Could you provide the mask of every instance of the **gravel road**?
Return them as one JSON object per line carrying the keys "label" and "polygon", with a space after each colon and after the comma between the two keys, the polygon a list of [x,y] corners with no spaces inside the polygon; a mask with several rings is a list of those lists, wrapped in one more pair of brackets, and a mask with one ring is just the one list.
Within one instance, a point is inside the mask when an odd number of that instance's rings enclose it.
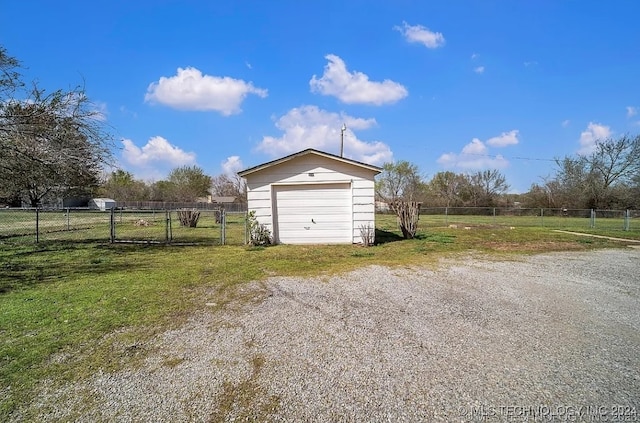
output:
{"label": "gravel road", "polygon": [[[205,306],[182,327],[163,333],[141,347],[151,352],[139,367],[115,372],[101,372],[82,383],[59,389],[43,389],[38,407],[43,421],[175,422],[180,421],[369,421],[615,421],[617,416],[640,422],[640,249],[625,249],[556,253],[511,258],[501,261],[470,255],[445,260],[436,267],[392,268],[373,266],[336,277],[308,278],[275,278],[241,287],[243,300],[220,310]],[[202,304],[213,300],[207,295]]]}

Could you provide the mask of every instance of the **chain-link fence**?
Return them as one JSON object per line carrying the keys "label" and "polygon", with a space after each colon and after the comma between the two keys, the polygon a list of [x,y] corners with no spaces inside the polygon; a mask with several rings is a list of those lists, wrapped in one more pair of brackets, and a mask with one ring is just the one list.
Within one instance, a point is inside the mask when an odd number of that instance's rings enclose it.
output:
{"label": "chain-link fence", "polygon": [[[0,209],[0,242],[11,243],[28,243],[49,241],[126,242],[190,244],[204,244],[221,245],[226,244],[241,245],[247,242],[247,223],[246,212],[229,212],[223,209],[213,210],[141,210],[113,209],[105,211],[68,208],[51,210],[39,209]],[[193,226],[180,221],[180,212],[197,214],[197,223]]]}
{"label": "chain-link fence", "polygon": [[640,231],[640,211],[634,210],[606,210],[584,209],[548,208],[510,208],[476,207],[422,207],[420,211],[421,220],[433,226],[475,226],[488,225],[518,227],[545,227],[571,230],[592,229],[631,231]]}
{"label": "chain-link fence", "polygon": [[[104,211],[85,209],[66,208],[62,209],[0,209],[0,243],[28,243],[48,241],[170,243],[179,244],[242,245],[247,243],[247,213],[243,211],[233,212],[223,209],[126,209],[120,208]],[[528,227],[543,227],[576,231],[594,229],[613,231],[627,231],[640,232],[640,211],[630,210],[543,209],[533,208],[439,207],[435,208],[423,207],[420,211],[421,227],[464,227],[487,226]],[[182,223],[179,216],[181,210],[197,211],[199,215],[195,227]]]}

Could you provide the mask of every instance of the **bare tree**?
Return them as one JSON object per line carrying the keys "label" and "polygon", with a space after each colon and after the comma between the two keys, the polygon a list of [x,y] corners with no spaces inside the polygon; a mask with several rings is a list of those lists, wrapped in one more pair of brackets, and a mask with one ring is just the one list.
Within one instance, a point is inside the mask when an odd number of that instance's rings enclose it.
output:
{"label": "bare tree", "polygon": [[82,86],[69,91],[58,90],[49,94],[35,85],[28,91],[23,91],[16,72],[12,71],[15,61],[7,56],[4,50],[0,49],[0,81],[2,85],[0,103],[0,174],[5,193],[26,199],[33,206],[39,205],[45,197],[52,194],[61,195],[69,191],[90,190],[97,186],[102,167],[110,162],[113,141],[102,116],[86,96]]}
{"label": "bare tree", "polygon": [[392,210],[396,213],[403,236],[408,239],[414,238],[417,231],[417,224],[419,216],[420,201],[424,195],[424,186],[417,166],[406,161],[401,161],[396,163],[387,163],[383,165],[383,171],[378,177],[376,185],[376,192],[378,197],[383,201],[387,202]]}
{"label": "bare tree", "polygon": [[236,174],[235,175],[222,174],[212,177],[212,185],[211,192],[213,196],[228,197],[233,197],[242,202],[246,202],[246,192],[244,180]]}
{"label": "bare tree", "polygon": [[574,207],[605,208],[620,206],[630,206],[629,201],[633,202],[629,194],[637,186],[637,182],[640,177],[640,136],[633,137],[625,135],[617,139],[608,139],[596,141],[594,152],[587,155],[569,156],[555,160],[558,170],[555,178],[562,190],[564,202]]}
{"label": "bare tree", "polygon": [[463,190],[467,199],[474,206],[495,206],[500,196],[508,192],[509,186],[506,182],[506,178],[497,170],[486,170],[484,171],[479,171],[466,177],[466,185]]}

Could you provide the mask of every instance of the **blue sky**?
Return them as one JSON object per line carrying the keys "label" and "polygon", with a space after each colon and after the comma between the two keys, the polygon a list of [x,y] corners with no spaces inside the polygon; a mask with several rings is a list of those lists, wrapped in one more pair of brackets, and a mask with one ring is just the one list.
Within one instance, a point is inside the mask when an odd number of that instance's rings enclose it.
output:
{"label": "blue sky", "polygon": [[523,192],[555,171],[554,158],[590,151],[595,139],[640,133],[640,2],[633,0],[447,0],[237,1],[25,1],[4,1],[0,17],[0,43],[25,66],[23,75],[50,90],[84,84],[87,92],[114,130],[118,165],[145,180],[162,180],[171,168],[196,164],[212,175],[232,172],[310,147],[339,155],[341,124],[346,123],[344,156],[377,165],[393,160],[407,160],[417,165],[427,180],[439,171],[469,172],[497,168],[506,176],[512,192]]}

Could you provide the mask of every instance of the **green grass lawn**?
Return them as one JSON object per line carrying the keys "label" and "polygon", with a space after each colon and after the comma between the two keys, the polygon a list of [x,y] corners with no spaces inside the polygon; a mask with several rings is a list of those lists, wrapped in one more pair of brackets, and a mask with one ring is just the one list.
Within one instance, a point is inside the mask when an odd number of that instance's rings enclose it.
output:
{"label": "green grass lawn", "polygon": [[[461,221],[455,229],[436,224],[427,217],[421,218],[422,229],[415,240],[401,240],[394,216],[377,216],[377,245],[367,248],[349,245],[319,246],[275,246],[264,248],[251,248],[243,246],[182,246],[113,244],[90,242],[44,242],[37,244],[0,244],[0,421],[6,420],[18,406],[32,401],[36,385],[46,379],[55,384],[86,377],[99,369],[110,370],[134,365],[139,356],[131,347],[161,331],[184,322],[190,314],[211,302],[220,307],[240,293],[233,287],[274,275],[328,275],[374,264],[391,266],[434,265],[444,256],[471,251],[498,255],[622,246],[624,243],[595,238],[586,238],[554,232],[547,227],[528,227],[516,228],[469,220]],[[244,235],[244,222],[240,219],[230,223],[230,230],[239,241]],[[640,233],[599,229],[600,233],[640,239]],[[206,221],[202,228],[220,234],[215,222]]]}
{"label": "green grass lawn", "polygon": [[[39,211],[37,216],[34,210],[0,210],[0,241],[26,244],[36,242],[36,228],[38,228],[37,241],[87,241],[104,242],[110,240],[110,211],[84,210],[72,210],[68,212],[63,210]],[[222,244],[222,226],[216,222],[216,211],[202,209],[197,227],[191,228],[180,226],[176,210],[168,214],[164,211],[143,210],[131,211],[119,211],[114,212],[115,230],[115,239],[119,242],[165,242],[169,239],[175,243]],[[227,213],[226,219],[225,244],[241,245],[245,243],[245,213]]]}

